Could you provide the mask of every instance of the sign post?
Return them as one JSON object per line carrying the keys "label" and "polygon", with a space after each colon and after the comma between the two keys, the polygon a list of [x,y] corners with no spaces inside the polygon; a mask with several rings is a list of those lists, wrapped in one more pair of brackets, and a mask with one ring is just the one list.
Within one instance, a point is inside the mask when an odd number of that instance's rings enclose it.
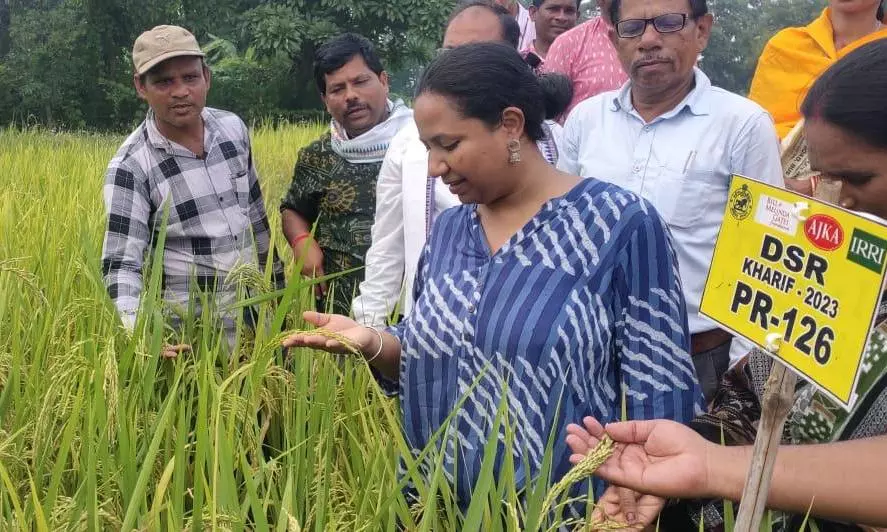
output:
{"label": "sign post", "polygon": [[[724,219],[719,236],[699,312],[732,332],[753,342],[775,358],[762,403],[762,413],[751,466],[741,502],[736,532],[756,531],[764,511],[777,450],[785,421],[792,404],[798,375],[807,380],[848,411],[853,406],[863,355],[875,318],[884,278],[887,252],[887,227],[831,204],[837,197],[810,198],[739,176],[734,176]],[[817,190],[817,197],[835,189],[823,186]]]}
{"label": "sign post", "polygon": [[833,205],[740,176],[734,176],[724,220],[721,227],[700,308],[701,313],[737,335],[748,339],[773,355],[846,409],[851,409],[862,358],[876,315],[887,260],[887,226]]}

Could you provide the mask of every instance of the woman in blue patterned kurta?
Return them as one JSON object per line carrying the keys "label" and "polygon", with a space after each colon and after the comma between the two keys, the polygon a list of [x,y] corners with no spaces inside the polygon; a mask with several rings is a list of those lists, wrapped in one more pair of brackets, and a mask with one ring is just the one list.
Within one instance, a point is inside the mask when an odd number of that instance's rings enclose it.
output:
{"label": "woman in blue patterned kurta", "polygon": [[[361,348],[383,385],[400,396],[405,436],[417,455],[430,441],[464,397],[443,438],[444,463],[462,504],[470,499],[504,387],[510,425],[516,430],[512,454],[519,488],[539,474],[548,440],[554,437],[552,481],[560,478],[570,467],[564,436],[567,421],[590,415],[607,420],[619,419],[623,389],[630,419],[668,418],[684,422],[693,418],[701,399],[690,355],[687,322],[675,257],[666,227],[649,203],[611,184],[561,173],[545,162],[534,142],[541,134],[545,97],[536,78],[513,49],[489,42],[456,48],[438,57],[424,73],[415,103],[415,116],[422,140],[429,149],[429,175],[439,175],[464,204],[444,212],[436,222],[420,262],[413,312],[401,324],[384,332],[362,327],[345,317],[307,313],[308,322],[343,333]],[[297,335],[284,342],[288,346],[313,346],[341,353],[342,345],[319,335]],[[495,466],[502,465],[502,445]]]}

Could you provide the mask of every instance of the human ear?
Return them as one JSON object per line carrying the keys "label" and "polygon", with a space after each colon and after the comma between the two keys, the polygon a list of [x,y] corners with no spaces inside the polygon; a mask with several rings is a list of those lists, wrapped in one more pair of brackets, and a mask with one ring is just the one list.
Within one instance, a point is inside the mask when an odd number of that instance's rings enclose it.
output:
{"label": "human ear", "polygon": [[502,111],[501,128],[504,129],[509,138],[518,139],[523,135],[526,121],[525,116],[522,110],[516,107],[508,107]]}

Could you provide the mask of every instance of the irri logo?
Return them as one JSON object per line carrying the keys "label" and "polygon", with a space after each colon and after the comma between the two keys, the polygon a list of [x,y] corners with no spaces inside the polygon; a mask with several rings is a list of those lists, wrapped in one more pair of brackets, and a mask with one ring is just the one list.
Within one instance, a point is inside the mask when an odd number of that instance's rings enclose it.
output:
{"label": "irri logo", "polygon": [[859,229],[854,229],[849,248],[848,255],[849,260],[873,271],[879,274],[882,272],[885,256],[887,253],[887,241]]}

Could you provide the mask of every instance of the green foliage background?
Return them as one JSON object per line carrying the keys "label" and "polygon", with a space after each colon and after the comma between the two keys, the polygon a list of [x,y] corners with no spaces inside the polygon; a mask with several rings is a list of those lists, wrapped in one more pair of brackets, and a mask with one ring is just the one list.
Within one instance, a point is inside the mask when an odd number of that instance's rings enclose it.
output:
{"label": "green foliage background", "polygon": [[[130,50],[135,37],[145,29],[166,22],[189,27],[208,51],[214,77],[209,104],[235,111],[249,122],[280,119],[318,118],[321,107],[311,75],[311,61],[316,47],[329,37],[344,31],[360,32],[376,43],[393,78],[393,91],[404,96],[410,93],[417,74],[439,44],[445,20],[455,0],[149,0],[0,0],[0,124],[39,124],[55,128],[124,131],[142,118],[145,109],[135,96],[131,81]],[[819,14],[825,0],[711,0],[709,4],[716,17],[716,29],[701,64],[717,85],[739,93],[746,93],[758,55],[767,39],[780,28],[808,23]],[[594,1],[582,4],[585,17],[594,14]]]}
{"label": "green foliage background", "polygon": [[132,43],[141,31],[161,23],[177,24],[191,29],[203,46],[212,50],[210,61],[215,76],[209,104],[234,110],[249,122],[274,117],[299,118],[305,109],[321,109],[310,71],[315,47],[333,35],[354,30],[372,39],[385,59],[387,69],[405,76],[395,76],[395,91],[402,92],[412,68],[426,61],[437,44],[453,0],[149,0],[0,0],[0,124],[39,124],[68,129],[124,130],[142,118],[144,109],[132,90],[130,54]]}

